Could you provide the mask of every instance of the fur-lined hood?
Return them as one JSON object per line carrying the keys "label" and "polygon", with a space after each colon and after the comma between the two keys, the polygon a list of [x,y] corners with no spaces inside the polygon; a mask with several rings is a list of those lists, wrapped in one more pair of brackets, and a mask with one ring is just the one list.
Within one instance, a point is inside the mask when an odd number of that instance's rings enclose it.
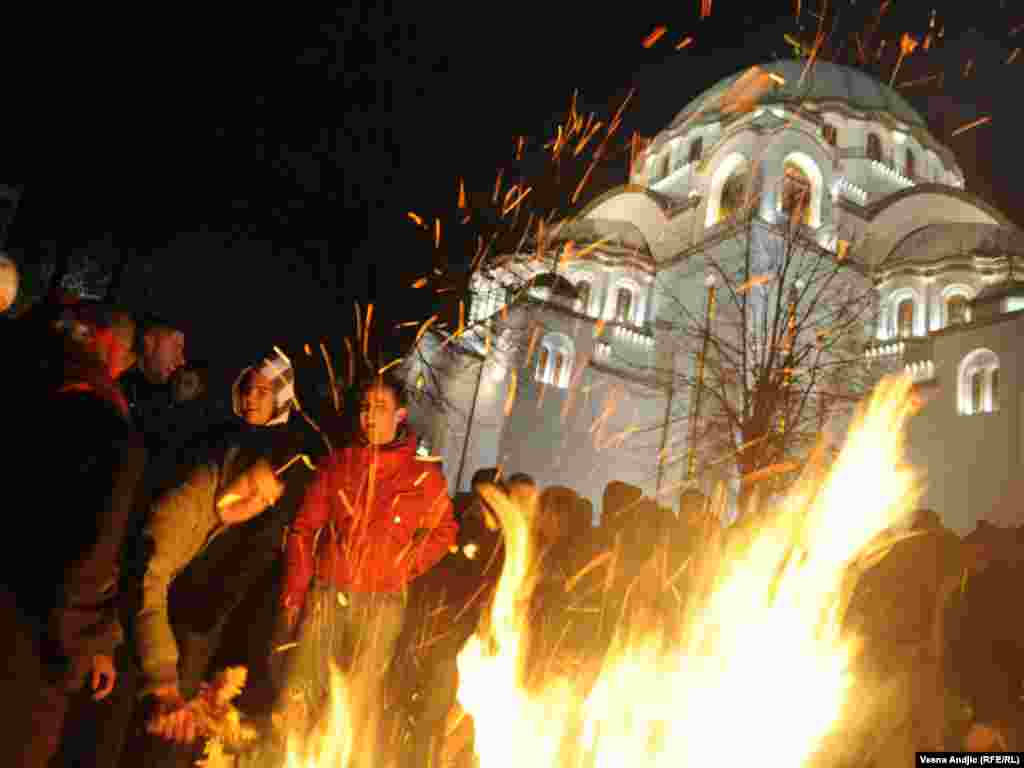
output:
{"label": "fur-lined hood", "polygon": [[232,408],[235,415],[242,419],[241,386],[245,376],[251,371],[255,370],[271,381],[274,393],[274,410],[270,419],[265,426],[274,426],[286,424],[296,403],[294,380],[295,376],[290,360],[276,349],[274,354],[266,358],[258,365],[244,368],[232,384]]}

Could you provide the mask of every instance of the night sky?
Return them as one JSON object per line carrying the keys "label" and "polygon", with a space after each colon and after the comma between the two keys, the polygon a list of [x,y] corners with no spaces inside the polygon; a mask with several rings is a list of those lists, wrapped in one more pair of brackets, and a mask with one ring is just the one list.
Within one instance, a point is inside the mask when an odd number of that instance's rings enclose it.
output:
{"label": "night sky", "polygon": [[[200,358],[241,359],[277,343],[293,349],[325,338],[335,351],[352,328],[352,300],[376,304],[375,326],[387,354],[401,349],[394,322],[426,318],[443,297],[407,286],[439,264],[452,275],[468,262],[478,220],[460,229],[454,217],[459,177],[470,195],[489,199],[498,167],[509,168],[518,135],[535,148],[550,138],[578,88],[578,110],[608,119],[632,87],[637,88],[618,138],[654,135],[691,99],[725,75],[765,60],[793,55],[782,34],[800,32],[794,5],[714,0],[710,18],[700,21],[698,0],[687,1],[661,17],[627,3],[604,10],[592,3],[507,4],[363,3],[334,12],[317,4],[250,4],[226,15],[212,6],[140,6],[136,13],[72,14],[5,25],[4,160],[0,183],[23,185],[26,192],[7,245],[27,262],[67,249],[89,248],[118,255],[147,280],[148,293],[128,300],[173,316],[185,313],[193,326],[189,350]],[[903,30],[923,37],[932,6],[946,32],[941,45],[904,61],[897,83],[944,69],[945,87],[912,87],[900,91],[927,115],[933,134],[956,152],[972,190],[1024,225],[1018,179],[1022,179],[1017,94],[1024,74],[1024,54],[1011,66],[1004,63],[1015,45],[1024,45],[1024,9],[989,2],[890,5],[880,29],[890,42],[882,62],[871,66],[888,80],[895,41]],[[878,12],[878,2],[842,0],[836,45],[867,27]],[[441,251],[407,219],[407,212],[444,220]],[[591,183],[581,202],[626,177],[622,156]],[[812,37],[816,0],[803,0],[803,36]],[[951,139],[953,129],[986,114],[993,122]],[[640,44],[653,28],[664,23],[668,33],[649,50]],[[695,42],[680,52],[673,47],[688,34]],[[961,74],[973,57],[970,78]]]}

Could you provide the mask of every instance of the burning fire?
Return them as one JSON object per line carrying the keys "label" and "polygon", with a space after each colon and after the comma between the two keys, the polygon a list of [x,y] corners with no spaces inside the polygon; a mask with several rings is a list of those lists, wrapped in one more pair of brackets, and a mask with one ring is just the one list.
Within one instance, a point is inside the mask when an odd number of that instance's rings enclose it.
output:
{"label": "burning fire", "polygon": [[286,768],[323,768],[347,765],[353,750],[353,737],[350,718],[351,706],[348,687],[340,671],[331,663],[329,708],[322,721],[315,729],[304,745],[297,733],[288,734],[288,744]]}
{"label": "burning fire", "polygon": [[[489,616],[459,656],[459,702],[473,718],[476,750],[482,768],[590,768],[673,768],[718,763],[726,753],[737,764],[751,759],[785,768],[811,765],[829,752],[832,736],[849,751],[855,722],[865,715],[853,701],[855,642],[839,632],[852,583],[869,552],[877,558],[879,534],[902,521],[919,499],[919,483],[903,461],[903,428],[913,409],[908,378],[885,380],[863,408],[837,460],[828,469],[816,458],[787,498],[745,531],[730,530],[710,558],[717,564],[708,585],[691,585],[680,633],[670,634],[665,618],[649,613],[621,627],[591,687],[577,677],[555,677],[536,687],[524,685],[523,665],[531,631],[524,609],[536,581],[535,548],[526,514],[493,487],[482,491],[505,529],[506,560]],[[332,669],[331,710],[306,751],[291,741],[287,768],[321,768],[345,764],[352,749],[349,706],[344,678]]]}
{"label": "burning fire", "polygon": [[474,637],[460,656],[459,700],[475,720],[477,753],[483,768],[527,765],[546,768],[580,766],[588,755],[595,768],[692,766],[719,762],[724,754],[741,763],[748,758],[788,768],[807,765],[827,747],[827,737],[841,730],[850,714],[855,646],[839,630],[859,556],[882,531],[901,522],[920,496],[913,473],[903,465],[903,427],[912,410],[908,380],[883,381],[862,412],[835,464],[827,471],[815,460],[792,493],[748,535],[727,536],[713,581],[704,593],[690,596],[681,639],[665,648],[663,624],[651,618],[647,626],[623,626],[591,691],[582,690],[577,681],[558,677],[536,692],[522,685],[523,650],[530,632],[522,606],[532,587],[531,547],[523,514],[493,489],[486,496],[501,518],[507,539],[506,567],[496,594],[488,633]]}

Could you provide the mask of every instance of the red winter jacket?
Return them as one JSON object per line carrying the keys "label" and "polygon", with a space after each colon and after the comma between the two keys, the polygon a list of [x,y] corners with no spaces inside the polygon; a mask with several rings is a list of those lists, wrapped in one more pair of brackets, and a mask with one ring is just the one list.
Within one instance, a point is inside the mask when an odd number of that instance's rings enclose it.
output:
{"label": "red winter jacket", "polygon": [[392,445],[378,448],[358,443],[335,452],[321,467],[306,494],[287,541],[283,605],[301,605],[314,573],[341,589],[362,592],[397,592],[437,563],[454,543],[458,529],[446,483],[437,463],[417,458],[415,435],[410,433]]}

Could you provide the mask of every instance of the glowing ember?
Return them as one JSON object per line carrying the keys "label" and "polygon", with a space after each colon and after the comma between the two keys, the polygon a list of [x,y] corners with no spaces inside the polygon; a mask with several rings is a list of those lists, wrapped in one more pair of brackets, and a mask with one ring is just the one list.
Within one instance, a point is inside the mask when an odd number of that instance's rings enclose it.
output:
{"label": "glowing ember", "polygon": [[989,115],[964,125],[958,128],[951,133],[951,137],[956,136],[973,128],[990,122],[991,118]]}
{"label": "glowing ember", "polygon": [[656,27],[643,41],[642,44],[644,48],[651,48],[667,32],[667,27],[663,26]]}

